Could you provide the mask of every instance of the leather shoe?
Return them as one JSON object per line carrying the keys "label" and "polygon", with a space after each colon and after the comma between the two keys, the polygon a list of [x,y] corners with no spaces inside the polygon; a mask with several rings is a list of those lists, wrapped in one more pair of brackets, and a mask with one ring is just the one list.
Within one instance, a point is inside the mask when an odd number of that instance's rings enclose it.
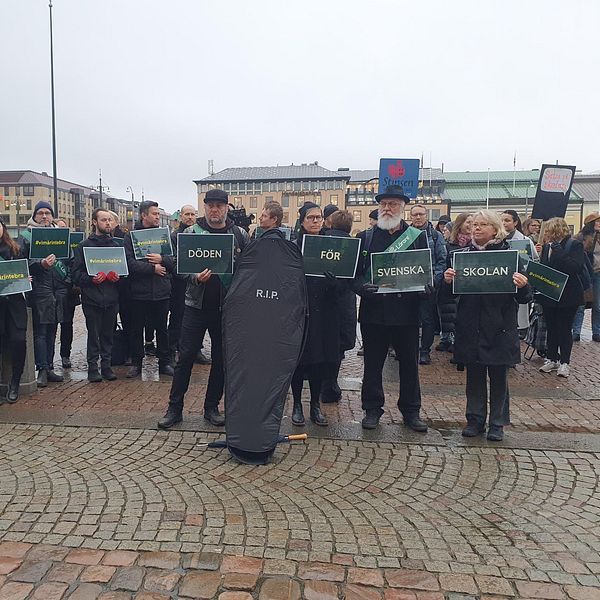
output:
{"label": "leather shoe", "polygon": [[62,375],[59,375],[52,370],[48,370],[47,374],[47,378],[48,382],[56,382],[56,383],[65,381]]}
{"label": "leather shoe", "polygon": [[108,381],[113,381],[117,379],[117,377],[112,368],[108,367],[106,368],[102,368],[101,371],[102,378],[103,378]]}
{"label": "leather shoe", "polygon": [[172,377],[174,376],[174,371],[173,367],[169,364],[166,364],[162,366],[159,366],[159,374],[163,374]]}
{"label": "leather shoe", "polygon": [[142,370],[141,365],[139,364],[132,364],[132,365],[126,376],[126,378],[136,378],[141,376]]}
{"label": "leather shoe", "polygon": [[485,431],[485,426],[484,426],[472,421],[467,423],[467,424],[462,431],[462,437],[475,437],[481,434]]}
{"label": "leather shoe", "polygon": [[421,418],[417,417],[409,420],[405,420],[405,425],[414,431],[419,432],[427,432],[428,428],[428,424],[421,419]]}
{"label": "leather shoe", "polygon": [[211,359],[205,356],[202,351],[199,351],[196,357],[195,362],[197,364],[207,365],[211,365],[212,363]]}
{"label": "leather shoe", "polygon": [[62,368],[64,369],[68,369],[72,368],[72,363],[69,356],[62,356],[61,359]]}
{"label": "leather shoe", "polygon": [[375,429],[378,425],[382,414],[378,411],[373,411],[367,410],[361,423],[363,429]]}
{"label": "leather shoe", "polygon": [[36,379],[37,385],[38,387],[42,388],[47,387],[48,383],[48,371],[45,369],[40,369],[38,372],[37,381]]}
{"label": "leather shoe", "polygon": [[303,408],[301,403],[294,403],[292,415],[291,420],[292,418],[292,424],[296,426],[305,426],[305,418],[303,412]]}
{"label": "leather shoe", "polygon": [[18,401],[18,397],[19,392],[20,380],[18,379],[12,379],[9,385],[6,398],[7,402],[12,404]]}
{"label": "leather shoe", "polygon": [[328,426],[328,421],[326,417],[322,413],[319,406],[310,406],[310,420],[315,424],[319,426]]}
{"label": "leather shoe", "polygon": [[492,441],[502,441],[504,437],[503,427],[499,426],[490,426],[487,436],[487,440]]}
{"label": "leather shoe", "polygon": [[157,424],[159,429],[168,429],[178,423],[182,422],[182,413],[175,409],[169,408],[163,418],[160,419]]}
{"label": "leather shoe", "polygon": [[221,426],[225,425],[225,416],[219,413],[218,408],[213,408],[209,409],[204,409],[204,419],[210,423],[215,426]]}
{"label": "leather shoe", "polygon": [[95,383],[102,382],[102,377],[100,373],[97,368],[92,368],[88,370],[88,381]]}
{"label": "leather shoe", "polygon": [[428,352],[421,352],[420,355],[419,360],[419,364],[422,365],[429,365],[431,364],[431,360],[430,353]]}

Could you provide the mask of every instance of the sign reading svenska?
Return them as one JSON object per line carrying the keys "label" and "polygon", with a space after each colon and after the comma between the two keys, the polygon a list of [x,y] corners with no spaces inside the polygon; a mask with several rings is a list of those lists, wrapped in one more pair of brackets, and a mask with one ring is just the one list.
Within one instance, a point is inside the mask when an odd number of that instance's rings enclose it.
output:
{"label": "sign reading svenska", "polygon": [[561,297],[569,277],[569,275],[556,270],[543,264],[530,261],[527,266],[526,272],[530,285],[539,293],[558,302]]}
{"label": "sign reading svenska", "polygon": [[393,185],[402,187],[403,193],[410,198],[416,198],[418,190],[419,180],[419,167],[420,163],[419,159],[411,159],[381,158],[379,172],[379,193],[385,192],[386,188]]}
{"label": "sign reading svenska", "polygon": [[145,229],[133,230],[130,232],[135,258],[138,260],[144,259],[147,254],[159,254],[163,256],[173,256],[173,250],[169,230],[167,227],[154,227]]}
{"label": "sign reading svenska", "polygon": [[433,276],[430,248],[424,249],[394,252],[371,253],[371,271],[372,283],[379,286],[379,293],[400,292],[416,292],[423,291],[426,285],[433,285]]}
{"label": "sign reading svenska", "polygon": [[0,296],[4,296],[31,291],[32,287],[29,278],[28,261],[25,259],[20,259],[16,260],[4,260],[0,261]]}
{"label": "sign reading svenska", "polygon": [[220,275],[233,273],[234,246],[234,234],[217,234],[179,233],[177,237],[177,274],[196,274],[208,269],[214,274]]}
{"label": "sign reading svenska", "polygon": [[42,227],[34,227],[30,229],[31,237],[29,259],[42,259],[52,254],[59,258],[68,258],[70,253],[69,238],[70,232],[68,228]]}
{"label": "sign reading svenska", "polygon": [[82,247],[86,269],[89,276],[94,276],[101,272],[108,273],[112,270],[120,276],[129,276],[124,247],[120,246],[112,247],[86,247]]}
{"label": "sign reading svenska", "polygon": [[330,272],[338,278],[354,278],[358,262],[360,245],[360,239],[356,238],[305,234],[302,241],[302,250],[304,266],[304,271],[307,276],[324,277],[326,272]]}
{"label": "sign reading svenska", "polygon": [[457,252],[453,253],[453,267],[456,273],[452,290],[456,294],[485,294],[516,293],[516,287],[513,281],[513,274],[518,271],[518,250],[501,250],[499,251],[485,251]]}

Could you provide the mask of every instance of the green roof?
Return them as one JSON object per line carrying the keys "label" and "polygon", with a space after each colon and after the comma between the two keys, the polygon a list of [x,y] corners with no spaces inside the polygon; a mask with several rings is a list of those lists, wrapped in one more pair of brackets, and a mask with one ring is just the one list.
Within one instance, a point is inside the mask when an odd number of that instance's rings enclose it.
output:
{"label": "green roof", "polygon": [[[486,200],[487,194],[487,171],[485,181],[470,184],[461,179],[459,183],[453,183],[447,179],[443,195],[444,199],[455,203],[459,202],[468,203],[478,203]],[[537,186],[536,184],[532,187],[517,180],[513,194],[513,189],[512,180],[509,184],[497,181],[492,181],[490,176],[490,183],[489,196],[490,200],[502,203],[509,203],[513,202],[518,203],[523,202],[527,196],[530,201],[535,197]],[[571,190],[569,202],[582,202],[582,197],[575,190]]]}
{"label": "green roof", "polygon": [[[489,171],[489,176],[490,182],[508,182],[512,185],[513,179],[517,182],[529,181],[533,183],[538,183],[540,173],[539,169],[524,171]],[[485,182],[487,185],[488,171],[485,171],[444,172],[443,176],[447,183],[455,182],[468,183],[474,183]]]}

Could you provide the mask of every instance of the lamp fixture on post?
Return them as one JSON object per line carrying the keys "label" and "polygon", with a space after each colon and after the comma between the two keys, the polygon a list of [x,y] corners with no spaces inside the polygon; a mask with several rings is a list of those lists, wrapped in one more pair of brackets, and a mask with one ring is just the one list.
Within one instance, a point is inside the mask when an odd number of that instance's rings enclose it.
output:
{"label": "lamp fixture on post", "polygon": [[528,216],[528,197],[529,189],[532,188],[536,188],[536,185],[532,184],[531,184],[526,187],[525,207],[525,217],[527,220]]}

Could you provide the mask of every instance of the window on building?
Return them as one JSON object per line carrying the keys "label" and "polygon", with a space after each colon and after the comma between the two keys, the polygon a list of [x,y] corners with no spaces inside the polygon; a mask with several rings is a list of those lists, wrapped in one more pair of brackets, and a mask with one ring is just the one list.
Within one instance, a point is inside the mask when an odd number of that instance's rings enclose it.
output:
{"label": "window on building", "polygon": [[32,203],[31,199],[28,198],[26,201],[26,204],[27,210],[31,211],[32,209]]}
{"label": "window on building", "polygon": [[361,222],[362,220],[362,211],[358,210],[353,210],[353,221],[356,222]]}
{"label": "window on building", "polygon": [[283,214],[283,221],[284,223],[288,223],[289,213],[286,211],[284,211]]}
{"label": "window on building", "polygon": [[309,181],[303,181],[302,184],[302,190],[305,191],[309,190],[311,189],[311,185]]}
{"label": "window on building", "polygon": [[265,198],[265,202],[269,202],[273,201],[273,196],[266,196]]}
{"label": "window on building", "polygon": [[432,209],[431,212],[431,220],[434,221],[438,221],[440,216],[440,209]]}
{"label": "window on building", "polygon": [[337,206],[338,204],[338,195],[331,195],[329,201],[330,199],[330,203]]}
{"label": "window on building", "polygon": [[250,197],[250,208],[257,208],[257,197]]}
{"label": "window on building", "polygon": [[285,182],[285,190],[288,191],[292,191],[293,189],[293,187],[292,182]]}
{"label": "window on building", "polygon": [[4,186],[4,194],[5,196],[9,196],[10,194],[10,186]]}
{"label": "window on building", "polygon": [[287,195],[283,195],[282,198],[282,207],[287,208],[289,207],[289,196]]}
{"label": "window on building", "polygon": [[4,214],[6,215],[2,215],[2,219],[6,225],[10,225],[10,215],[8,214]]}
{"label": "window on building", "polygon": [[26,196],[33,196],[34,194],[34,186],[23,186],[23,195]]}
{"label": "window on building", "polygon": [[327,190],[331,190],[334,189],[333,186],[333,182],[332,180],[328,180],[326,183],[326,186]]}
{"label": "window on building", "polygon": [[301,191],[301,183],[300,181],[297,181],[293,182],[293,191]]}
{"label": "window on building", "polygon": [[341,181],[335,181],[334,184],[334,189],[343,189],[343,182]]}
{"label": "window on building", "polygon": [[234,197],[234,205],[237,207],[241,205],[242,199],[241,197],[237,196],[238,197]]}
{"label": "window on building", "polygon": [[277,183],[277,191],[283,191],[290,188],[287,188],[285,182],[281,182],[281,181]]}
{"label": "window on building", "polygon": [[300,207],[304,204],[304,197],[302,197],[298,196],[297,201],[297,206]]}

